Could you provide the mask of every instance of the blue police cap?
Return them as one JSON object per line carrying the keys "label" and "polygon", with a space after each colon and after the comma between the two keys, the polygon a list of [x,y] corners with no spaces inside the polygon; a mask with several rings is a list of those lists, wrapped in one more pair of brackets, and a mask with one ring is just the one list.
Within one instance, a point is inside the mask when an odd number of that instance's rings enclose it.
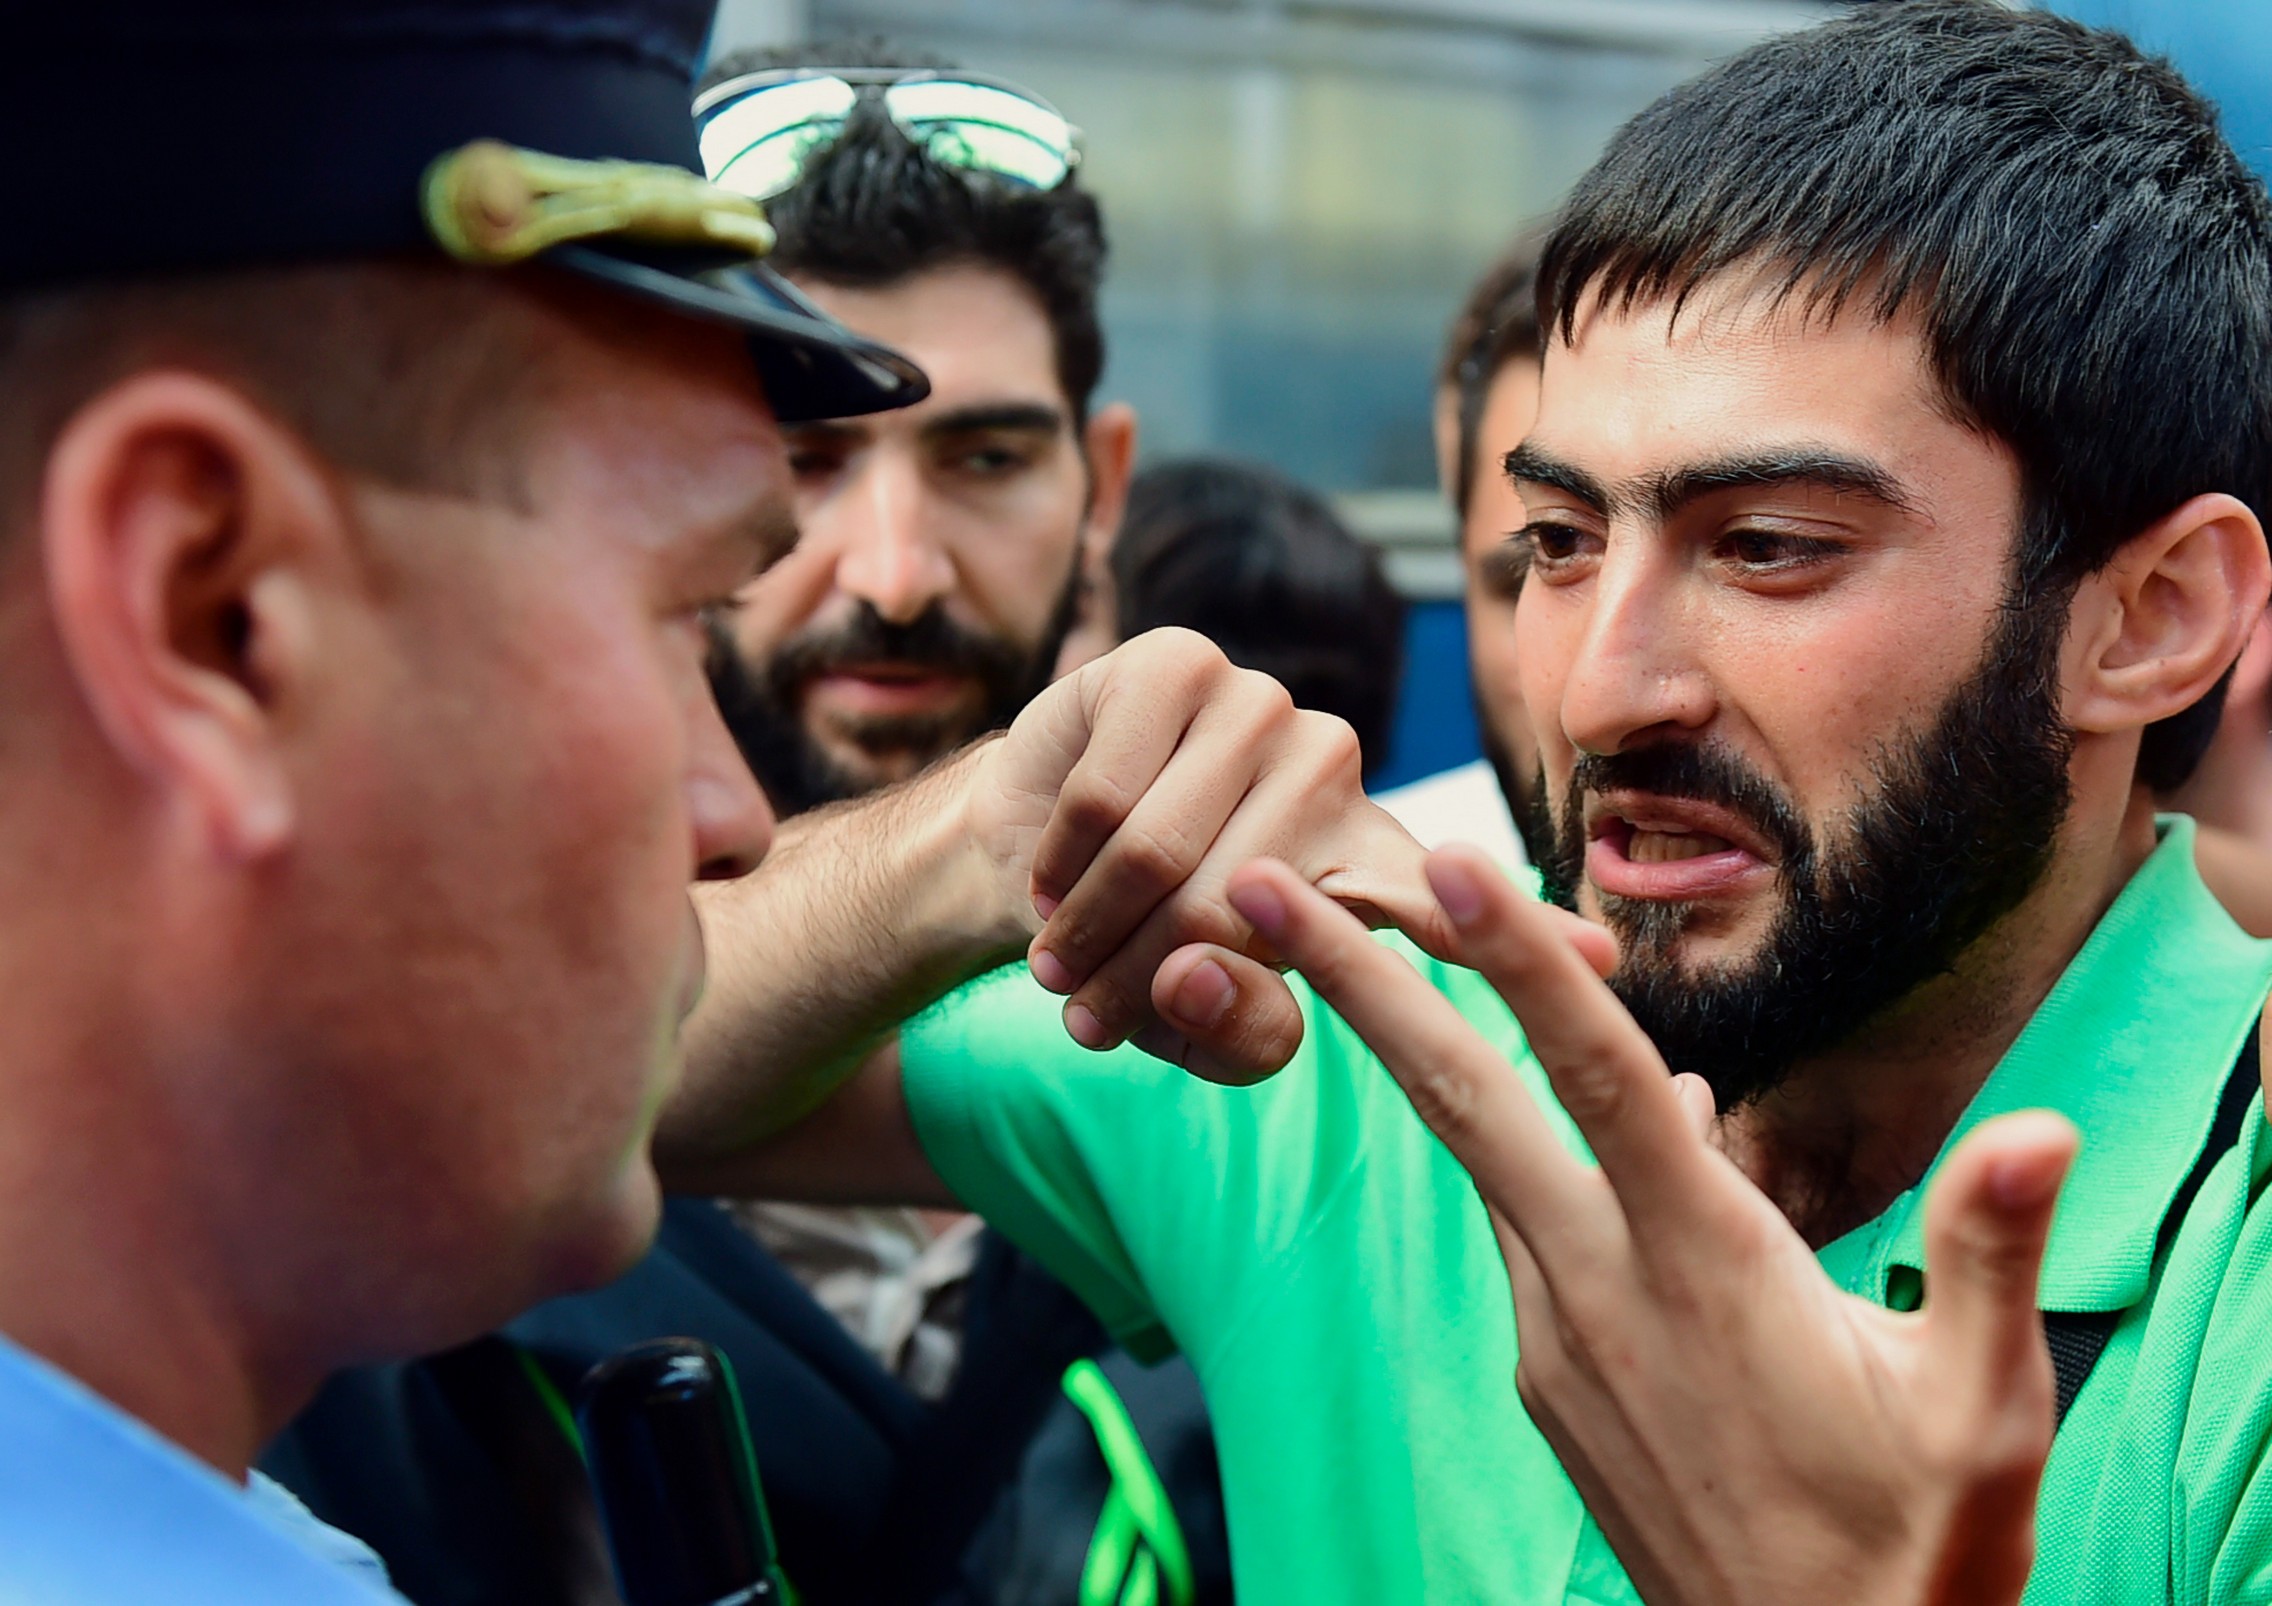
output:
{"label": "blue police cap", "polygon": [[771,234],[752,204],[701,183],[689,97],[714,0],[48,0],[13,24],[0,64],[0,139],[13,154],[0,247],[0,291],[238,267],[443,250],[474,265],[539,260],[747,331],[774,410],[785,421],[866,413],[920,400],[928,382],[905,356],[851,334],[760,263]]}

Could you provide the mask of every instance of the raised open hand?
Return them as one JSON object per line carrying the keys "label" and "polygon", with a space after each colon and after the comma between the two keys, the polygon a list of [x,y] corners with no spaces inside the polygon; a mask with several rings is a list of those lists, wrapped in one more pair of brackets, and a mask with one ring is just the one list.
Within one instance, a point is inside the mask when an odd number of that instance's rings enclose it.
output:
{"label": "raised open hand", "polygon": [[1602,949],[1582,953],[1552,912],[1515,890],[1478,852],[1454,848],[1429,857],[1426,872],[1465,957],[1503,995],[1599,1163],[1589,1166],[1560,1143],[1518,1075],[1421,976],[1284,865],[1255,863],[1232,878],[1230,901],[1378,1052],[1419,1113],[1475,1178],[1508,1264],[1521,1350],[1516,1385],[1645,1598],[1659,1606],[1788,1606],[2016,1602],[2033,1556],[2033,1501],[2053,1432],[2053,1376],[2035,1305],[2035,1277],[2075,1135],[2053,1115],[2016,1115],[1980,1127],[1946,1163],[1928,1207],[1929,1302],[1920,1313],[1896,1314],[1837,1289],[1784,1217],[1708,1140],[1712,1104],[1700,1083],[1675,1078],[1600,979]]}

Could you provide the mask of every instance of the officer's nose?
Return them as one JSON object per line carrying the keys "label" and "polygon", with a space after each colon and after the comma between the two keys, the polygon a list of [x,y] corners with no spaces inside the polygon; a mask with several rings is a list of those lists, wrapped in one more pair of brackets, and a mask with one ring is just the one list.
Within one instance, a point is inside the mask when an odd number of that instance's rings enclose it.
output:
{"label": "officer's nose", "polygon": [[734,880],[755,869],[769,850],[776,823],[775,813],[733,740],[714,702],[705,696],[696,714],[685,783],[685,797],[693,838],[696,880]]}
{"label": "officer's nose", "polygon": [[935,533],[937,526],[919,475],[911,465],[889,460],[877,462],[864,478],[855,507],[848,508],[843,551],[837,566],[837,588],[869,604],[880,617],[894,624],[910,624],[948,594],[956,581],[952,558]]}

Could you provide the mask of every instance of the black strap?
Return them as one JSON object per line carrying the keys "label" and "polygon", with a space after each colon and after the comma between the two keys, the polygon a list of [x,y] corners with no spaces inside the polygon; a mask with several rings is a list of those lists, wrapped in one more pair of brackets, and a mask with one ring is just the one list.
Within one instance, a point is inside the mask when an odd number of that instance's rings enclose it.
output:
{"label": "black strap", "polygon": [[2043,1326],[2055,1370],[2055,1423],[2062,1424],[2081,1389],[2103,1353],[2123,1312],[2044,1312]]}
{"label": "black strap", "polygon": [[[2214,1166],[2236,1143],[2251,1102],[2258,1096],[2260,1078],[2259,1033],[2253,1019],[2222,1093],[2209,1133],[2193,1167],[2175,1192],[2159,1232],[2154,1257],[2157,1262],[2165,1255],[2193,1202]],[[2061,1424],[2099,1360],[2124,1312],[2105,1312],[2046,1312],[2042,1319],[2054,1367],[2056,1421]]]}

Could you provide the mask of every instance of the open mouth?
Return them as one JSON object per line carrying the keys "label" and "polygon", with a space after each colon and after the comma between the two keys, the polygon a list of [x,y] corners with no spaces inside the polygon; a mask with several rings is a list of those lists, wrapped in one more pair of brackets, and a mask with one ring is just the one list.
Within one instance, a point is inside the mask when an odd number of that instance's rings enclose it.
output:
{"label": "open mouth", "polygon": [[1776,857],[1770,845],[1730,810],[1696,801],[1631,794],[1613,794],[1588,800],[1586,875],[1605,895],[1643,900],[1690,902],[1740,893],[1775,875]]}
{"label": "open mouth", "polygon": [[1680,861],[1731,850],[1734,845],[1723,838],[1706,833],[1646,830],[1628,825],[1624,848],[1625,856],[1634,863],[1664,863]]}

